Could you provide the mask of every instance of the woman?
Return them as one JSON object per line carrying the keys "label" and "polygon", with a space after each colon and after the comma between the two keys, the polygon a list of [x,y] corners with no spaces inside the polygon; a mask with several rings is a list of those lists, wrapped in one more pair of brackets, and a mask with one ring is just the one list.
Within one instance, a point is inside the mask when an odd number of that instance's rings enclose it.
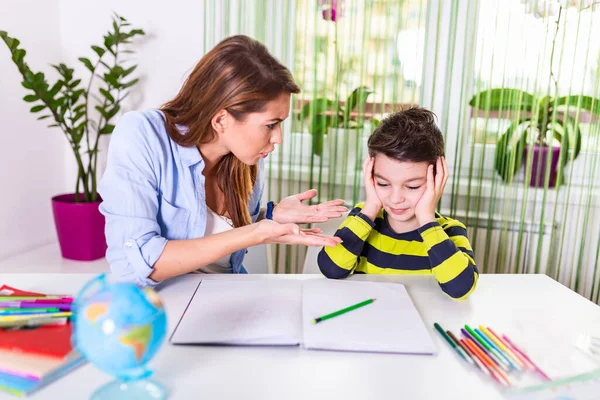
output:
{"label": "woman", "polygon": [[340,199],[313,206],[307,206],[301,202],[316,196],[314,190],[283,199],[277,206],[269,201],[266,212],[259,207],[264,185],[263,160],[282,140],[281,122],[288,117],[291,94],[300,92],[288,69],[277,61],[262,44],[246,36],[233,36],[221,42],[200,60],[176,97],[157,110],[126,113],[114,130],[109,148],[107,166],[99,188],[103,202],[99,208],[106,218],[107,258],[114,274],[120,279],[142,286],[154,285],[166,279],[191,272],[245,273],[242,261],[247,247],[265,243],[298,244],[312,246],[336,246],[340,239],[319,234],[319,229],[302,230],[295,224],[321,222],[340,216],[347,211]]}

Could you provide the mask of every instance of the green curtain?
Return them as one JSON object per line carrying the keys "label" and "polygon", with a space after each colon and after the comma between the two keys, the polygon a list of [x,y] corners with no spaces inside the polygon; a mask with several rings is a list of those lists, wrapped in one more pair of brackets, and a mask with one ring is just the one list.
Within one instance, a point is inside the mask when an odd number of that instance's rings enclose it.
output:
{"label": "green curtain", "polygon": [[[446,139],[446,153],[452,173],[438,211],[466,223],[481,273],[545,273],[597,303],[600,296],[598,261],[600,254],[600,189],[597,183],[599,148],[600,26],[592,24],[600,15],[592,1],[530,0],[241,0],[224,2],[208,0],[204,18],[206,50],[225,36],[242,32],[263,41],[291,70],[304,92],[294,97],[290,119],[284,125],[284,143],[268,161],[268,188],[266,198],[275,200],[313,187],[320,190],[315,202],[344,197],[350,207],[364,198],[360,170],[368,134],[384,115],[413,103],[433,109]],[[289,246],[273,246],[272,271],[278,273],[301,273],[306,249]],[[350,96],[358,87],[370,91],[366,100],[352,106]],[[351,123],[342,128],[336,108],[347,109]],[[556,156],[535,156],[535,147]],[[556,183],[553,187],[553,162],[556,166]]]}

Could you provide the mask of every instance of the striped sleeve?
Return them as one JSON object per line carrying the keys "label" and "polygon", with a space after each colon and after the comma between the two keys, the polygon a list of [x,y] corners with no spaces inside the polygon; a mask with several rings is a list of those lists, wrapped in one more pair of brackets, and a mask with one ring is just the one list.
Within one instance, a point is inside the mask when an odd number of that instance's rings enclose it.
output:
{"label": "striped sleeve", "polygon": [[328,278],[339,279],[348,277],[355,269],[359,262],[360,256],[366,241],[374,226],[374,222],[368,217],[361,213],[362,208],[362,204],[358,204],[348,215],[334,235],[341,238],[343,242],[334,247],[324,247],[319,253],[317,260],[321,272]]}
{"label": "striped sleeve", "polygon": [[426,246],[432,270],[442,290],[452,298],[461,299],[468,297],[475,288],[478,278],[478,271],[475,264],[473,252],[467,237],[466,227],[457,221],[452,220],[444,224],[444,228],[437,222],[431,222],[418,229]]}

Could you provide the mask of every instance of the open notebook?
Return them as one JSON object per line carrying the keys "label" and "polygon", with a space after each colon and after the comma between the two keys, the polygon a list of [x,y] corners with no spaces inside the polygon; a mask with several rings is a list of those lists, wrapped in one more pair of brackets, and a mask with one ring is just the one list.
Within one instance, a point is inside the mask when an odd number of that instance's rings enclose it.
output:
{"label": "open notebook", "polygon": [[[436,354],[436,348],[429,333],[403,285],[390,283],[320,280],[298,281],[275,280],[235,281],[202,280],[170,339],[172,344],[270,345],[301,345],[306,349],[427,354]],[[313,319],[370,298],[377,298],[375,302],[337,317],[313,325]]]}

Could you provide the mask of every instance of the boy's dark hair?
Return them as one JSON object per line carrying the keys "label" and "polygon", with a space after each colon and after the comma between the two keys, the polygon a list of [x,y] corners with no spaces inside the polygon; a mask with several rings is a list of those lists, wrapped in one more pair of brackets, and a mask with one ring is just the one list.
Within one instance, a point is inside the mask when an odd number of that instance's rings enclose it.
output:
{"label": "boy's dark hair", "polygon": [[373,157],[380,152],[390,158],[405,162],[426,162],[434,165],[439,157],[444,156],[444,137],[435,122],[436,115],[431,111],[420,107],[413,107],[394,113],[381,121],[368,140],[368,147],[369,155]]}

